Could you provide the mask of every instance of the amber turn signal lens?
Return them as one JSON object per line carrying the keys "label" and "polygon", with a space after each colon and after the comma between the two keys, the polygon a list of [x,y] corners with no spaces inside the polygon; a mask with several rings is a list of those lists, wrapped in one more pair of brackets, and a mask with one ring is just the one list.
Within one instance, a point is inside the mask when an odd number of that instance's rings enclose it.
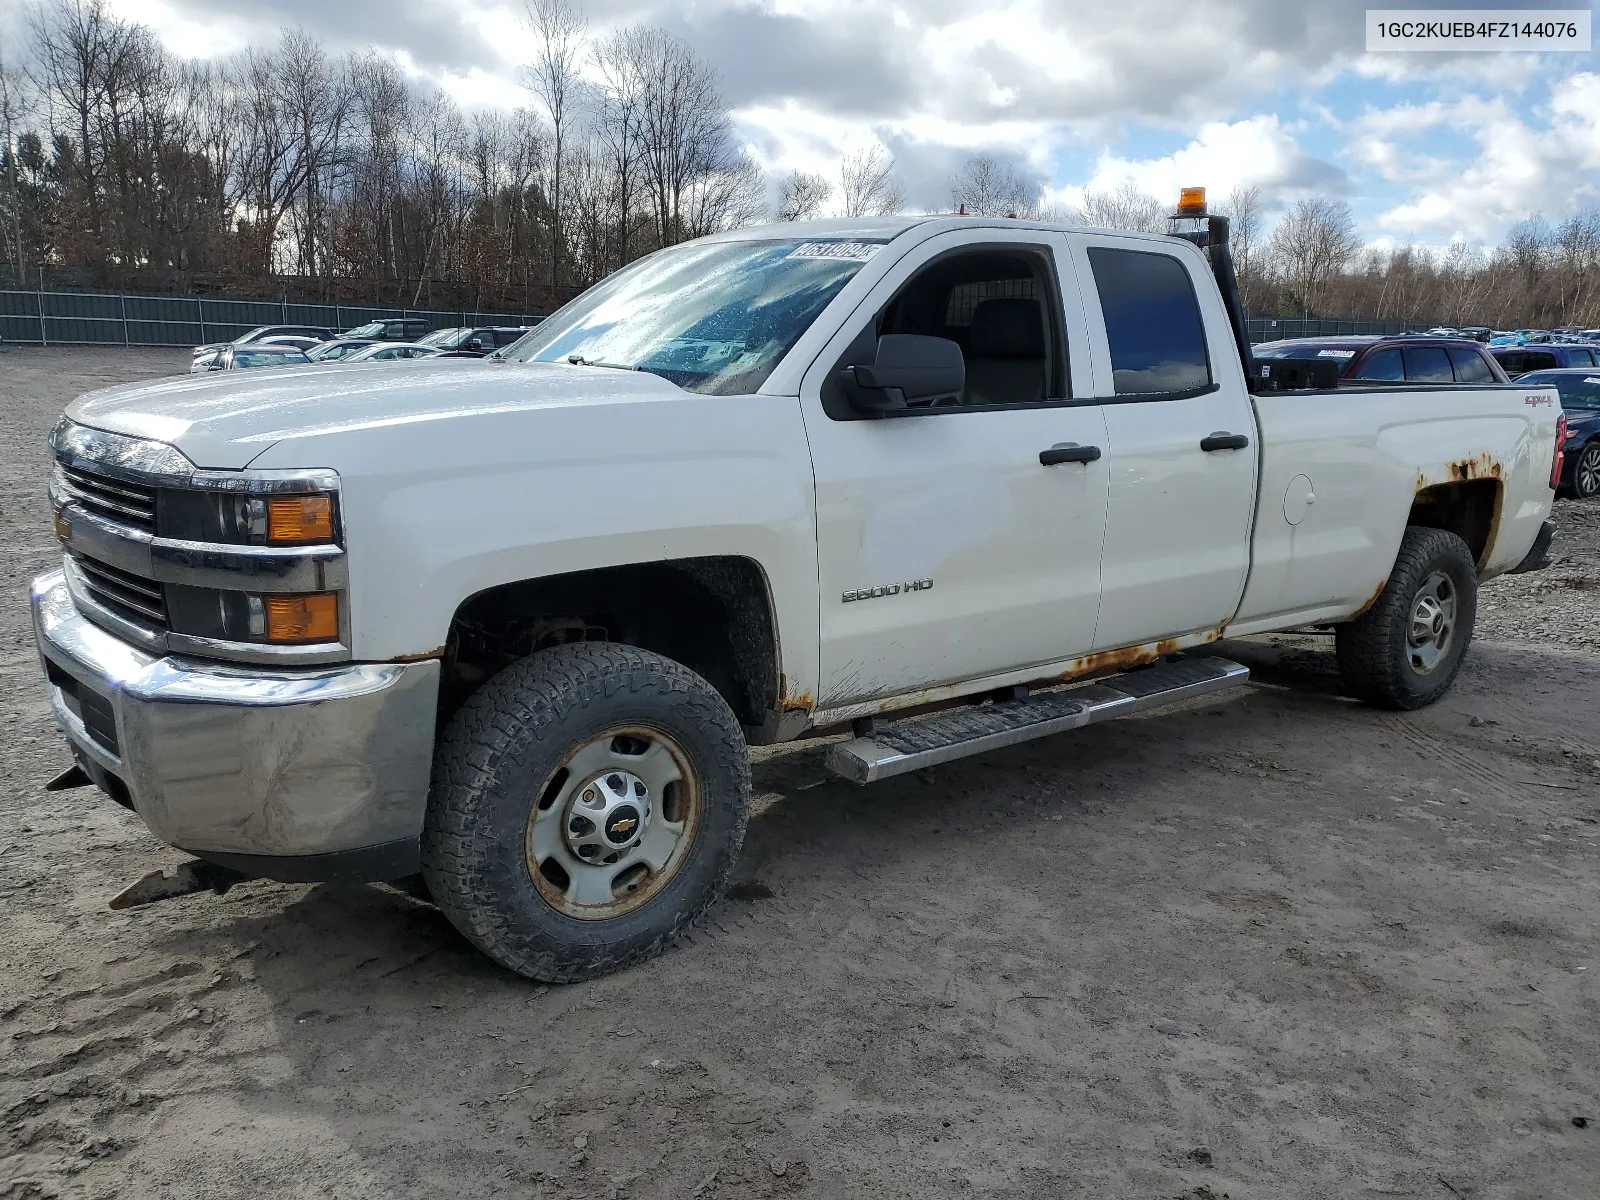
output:
{"label": "amber turn signal lens", "polygon": [[272,543],[294,543],[325,542],[333,540],[333,508],[331,495],[316,493],[312,494],[272,498],[268,500],[268,541]]}
{"label": "amber turn signal lens", "polygon": [[338,640],[339,627],[337,594],[333,593],[270,596],[265,599],[267,640],[271,642],[321,642]]}
{"label": "amber turn signal lens", "polygon": [[1177,207],[1177,214],[1188,216],[1203,216],[1207,214],[1205,187],[1183,187],[1180,192],[1180,197]]}

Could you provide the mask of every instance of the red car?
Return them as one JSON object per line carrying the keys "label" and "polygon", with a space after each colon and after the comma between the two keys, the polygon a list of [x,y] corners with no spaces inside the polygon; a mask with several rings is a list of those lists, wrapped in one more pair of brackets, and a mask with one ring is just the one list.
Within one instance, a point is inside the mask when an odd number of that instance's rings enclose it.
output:
{"label": "red car", "polygon": [[1256,359],[1332,360],[1342,364],[1338,374],[1339,386],[1360,386],[1394,384],[1503,384],[1511,382],[1503,369],[1482,344],[1470,339],[1408,335],[1390,336],[1357,336],[1353,335],[1283,340],[1258,344],[1251,348]]}

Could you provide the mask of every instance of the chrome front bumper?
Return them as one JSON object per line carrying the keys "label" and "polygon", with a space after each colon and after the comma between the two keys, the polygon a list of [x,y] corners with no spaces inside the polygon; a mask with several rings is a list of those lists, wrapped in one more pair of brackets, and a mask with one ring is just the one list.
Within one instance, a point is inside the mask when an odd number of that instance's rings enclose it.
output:
{"label": "chrome front bumper", "polygon": [[30,601],[53,713],[89,774],[112,795],[131,804],[155,836],[176,847],[260,875],[283,879],[388,879],[415,872],[428,788],[439,677],[438,661],[292,668],[245,667],[146,653],[92,623],[77,610],[60,570],[35,578]]}

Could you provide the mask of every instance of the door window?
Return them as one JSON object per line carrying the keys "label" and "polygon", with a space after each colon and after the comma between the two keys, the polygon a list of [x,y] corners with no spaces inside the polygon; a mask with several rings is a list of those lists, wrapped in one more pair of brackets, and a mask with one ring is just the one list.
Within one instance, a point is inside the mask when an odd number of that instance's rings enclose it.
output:
{"label": "door window", "polygon": [[1164,394],[1190,394],[1208,388],[1212,382],[1202,319],[1193,285],[1183,264],[1170,255],[1093,246],[1087,250],[1099,297],[1111,354],[1114,389],[1118,395],[1155,397]]}
{"label": "door window", "polygon": [[992,408],[1032,404],[1066,397],[1066,363],[1053,262],[1046,249],[1009,244],[1002,246],[973,247],[938,257],[915,274],[880,312],[873,327],[853,344],[843,363],[852,365],[872,361],[877,337],[892,334],[915,334],[949,339],[962,347],[967,378],[959,406]]}
{"label": "door window", "polygon": [[1375,351],[1368,356],[1351,378],[1377,382],[1400,382],[1405,378],[1401,354],[1398,348],[1391,347]]}
{"label": "door window", "polygon": [[1454,383],[1454,376],[1446,350],[1439,346],[1408,346],[1403,349],[1406,381],[1414,383]]}
{"label": "door window", "polygon": [[1456,383],[1473,384],[1494,383],[1495,379],[1483,357],[1478,351],[1461,347],[1451,347],[1448,351],[1455,377]]}
{"label": "door window", "polygon": [[1528,351],[1525,355],[1523,370],[1528,371],[1554,369],[1561,366],[1554,353],[1547,351]]}

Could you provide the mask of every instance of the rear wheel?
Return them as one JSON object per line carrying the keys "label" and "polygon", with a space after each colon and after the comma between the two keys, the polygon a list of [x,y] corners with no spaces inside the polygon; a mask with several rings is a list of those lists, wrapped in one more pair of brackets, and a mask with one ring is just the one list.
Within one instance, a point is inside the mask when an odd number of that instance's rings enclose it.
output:
{"label": "rear wheel", "polygon": [[504,670],[472,696],[451,721],[437,752],[423,846],[424,874],[439,907],[459,930],[495,961],[521,974],[555,983],[592,977],[652,956],[697,919],[721,892],[743,841],[749,801],[749,765],[742,729],[721,696],[701,677],[660,655],[620,645],[585,643],[545,650]]}
{"label": "rear wheel", "polygon": [[1573,481],[1573,492],[1578,499],[1585,499],[1600,495],[1600,440],[1592,440],[1583,447],[1574,466]]}
{"label": "rear wheel", "polygon": [[1418,709],[1434,702],[1448,690],[1459,670],[1476,622],[1477,570],[1467,545],[1456,535],[1444,530],[1414,526],[1407,529],[1390,577],[1375,603],[1356,620],[1338,627],[1336,638],[1337,660],[1348,693],[1371,705],[1393,709]]}

